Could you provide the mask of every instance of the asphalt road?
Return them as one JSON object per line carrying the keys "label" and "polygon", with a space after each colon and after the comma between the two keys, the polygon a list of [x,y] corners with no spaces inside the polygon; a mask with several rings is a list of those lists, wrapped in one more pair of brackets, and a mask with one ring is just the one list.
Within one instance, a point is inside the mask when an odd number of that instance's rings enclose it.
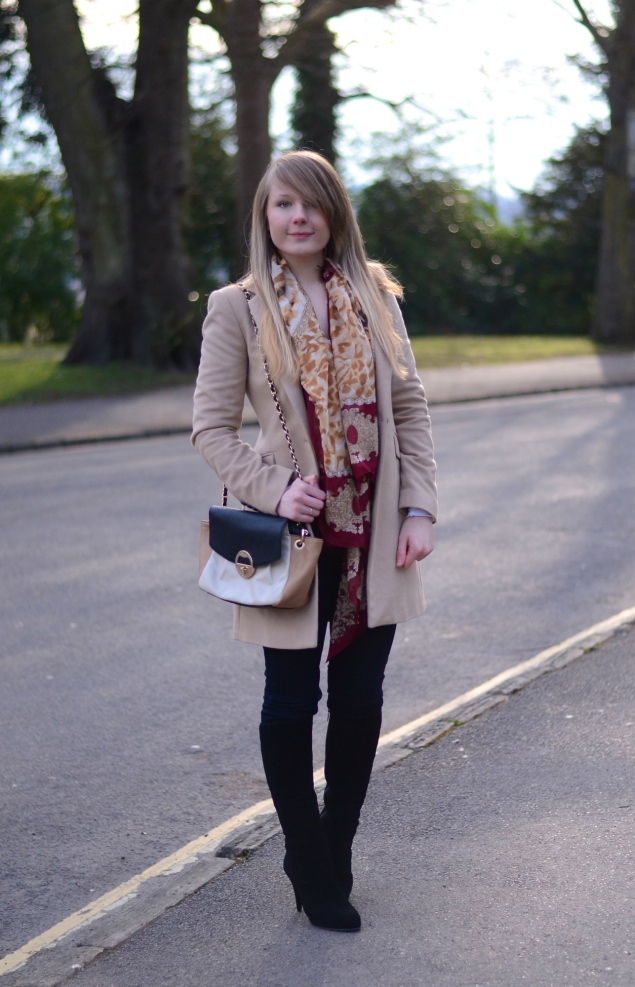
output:
{"label": "asphalt road", "polygon": [[[197,524],[219,487],[184,437],[19,454],[0,459],[3,536],[0,605],[0,740],[2,919],[0,953],[7,952],[267,793],[257,747],[257,723],[262,684],[262,663],[257,649],[230,641],[230,608],[203,595],[196,586]],[[634,603],[635,390],[623,388],[436,408],[433,421],[440,469],[441,510],[436,553],[424,564],[429,613],[400,628],[387,679],[385,729],[390,729],[450,699],[509,666]]]}
{"label": "asphalt road", "polygon": [[497,708],[374,777],[355,846],[353,901],[362,914],[362,931],[353,937],[316,929],[295,911],[291,888],[281,868],[283,838],[276,836],[244,864],[232,869],[68,981],[72,987],[375,987],[631,987],[635,981],[633,934],[633,826],[635,814],[634,630],[626,628],[603,646],[563,669],[539,679]]}

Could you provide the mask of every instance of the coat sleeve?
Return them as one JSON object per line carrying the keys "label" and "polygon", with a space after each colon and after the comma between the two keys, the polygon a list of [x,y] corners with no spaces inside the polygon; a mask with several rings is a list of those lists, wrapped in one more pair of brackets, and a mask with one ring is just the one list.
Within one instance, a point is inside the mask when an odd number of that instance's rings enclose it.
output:
{"label": "coat sleeve", "polygon": [[403,380],[392,374],[392,405],[400,458],[400,480],[399,509],[405,512],[410,508],[422,509],[430,513],[435,521],[437,517],[436,467],[428,407],[423,386],[417,372],[414,358],[400,308],[394,296],[390,295],[387,300],[395,328],[402,340],[402,358],[408,373]]}
{"label": "coat sleeve", "polygon": [[208,464],[240,501],[266,513],[274,513],[282,495],[295,473],[287,467],[263,463],[262,457],[239,436],[249,373],[249,348],[234,307],[231,289],[225,288],[211,294],[208,305],[208,313],[204,323],[201,357],[194,397],[192,442]]}

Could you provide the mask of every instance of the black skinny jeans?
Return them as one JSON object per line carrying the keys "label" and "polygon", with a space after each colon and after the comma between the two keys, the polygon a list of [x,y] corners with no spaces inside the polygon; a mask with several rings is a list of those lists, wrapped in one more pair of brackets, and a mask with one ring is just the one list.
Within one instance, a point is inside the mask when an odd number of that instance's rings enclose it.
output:
{"label": "black skinny jeans", "polygon": [[[327,626],[334,613],[342,565],[345,557],[344,551],[322,552],[318,565],[318,642],[316,648],[294,649],[264,648],[265,662],[265,686],[261,723],[271,723],[302,719],[315,716],[322,693],[320,689],[320,663]],[[382,687],[385,669],[395,634],[395,624],[367,629],[328,663],[328,693],[327,704],[329,711],[341,712],[352,718],[360,718],[380,713],[383,701]]]}

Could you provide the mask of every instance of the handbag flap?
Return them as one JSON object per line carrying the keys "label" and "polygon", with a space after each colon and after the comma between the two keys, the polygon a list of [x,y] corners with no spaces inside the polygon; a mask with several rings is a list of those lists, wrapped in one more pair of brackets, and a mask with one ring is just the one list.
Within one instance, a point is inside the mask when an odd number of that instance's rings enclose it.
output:
{"label": "handbag flap", "polygon": [[211,507],[209,511],[209,540],[211,549],[227,560],[233,562],[240,551],[248,552],[255,567],[271,564],[281,558],[282,550],[282,537],[289,523],[286,518],[257,512],[221,507]]}

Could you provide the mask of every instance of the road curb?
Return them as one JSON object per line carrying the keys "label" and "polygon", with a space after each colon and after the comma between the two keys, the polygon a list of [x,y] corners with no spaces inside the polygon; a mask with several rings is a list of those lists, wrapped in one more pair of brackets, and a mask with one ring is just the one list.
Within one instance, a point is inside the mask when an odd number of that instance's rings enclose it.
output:
{"label": "road curb", "polygon": [[[0,978],[2,987],[57,987],[100,956],[115,948],[170,909],[237,864],[244,861],[280,831],[275,811],[267,809],[251,821],[229,832],[179,864],[149,879],[132,893],[69,933],[61,936],[20,964],[2,973],[0,959]],[[602,645],[616,634],[628,632],[635,624],[635,606],[504,672],[468,693],[443,707],[420,718],[412,730],[401,728],[383,736],[372,773],[376,774],[419,751],[506,701],[539,677],[563,668]],[[323,771],[316,773],[316,787],[319,793],[324,788]]]}
{"label": "road curb", "polygon": [[97,445],[107,443],[130,441],[190,434],[192,430],[191,427],[162,428],[155,430],[150,429],[122,434],[108,434],[79,438],[44,440],[34,440],[30,442],[18,443],[8,443],[0,444],[0,455],[7,455],[16,453],[48,450],[62,448],[69,448],[78,446]]}
{"label": "road curb", "polygon": [[[115,442],[121,442],[190,434],[192,429],[188,426],[182,426],[136,429],[125,433],[117,432],[79,437],[44,439],[36,439],[20,442],[0,441],[0,455],[8,455],[12,454]],[[468,404],[481,403],[491,400],[497,401],[518,398],[555,395],[574,391],[615,389],[635,386],[635,381],[608,381],[574,382],[570,384],[548,385],[541,387],[534,386],[525,388],[519,387],[512,391],[492,389],[486,393],[469,396],[445,396],[440,399],[431,397],[428,402],[430,407],[437,408]],[[252,410],[243,420],[243,426],[259,424]]]}

